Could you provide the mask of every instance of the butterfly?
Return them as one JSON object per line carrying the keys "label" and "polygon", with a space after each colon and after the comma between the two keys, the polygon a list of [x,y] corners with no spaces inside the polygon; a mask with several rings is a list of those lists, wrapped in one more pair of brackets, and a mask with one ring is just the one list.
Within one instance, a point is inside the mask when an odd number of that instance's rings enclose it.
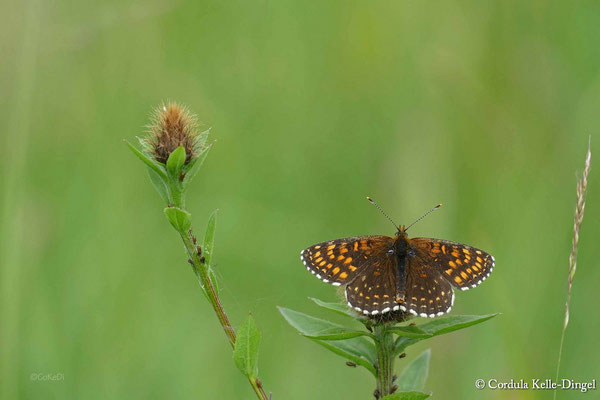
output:
{"label": "butterfly", "polygon": [[[400,310],[417,316],[433,318],[449,312],[454,304],[454,288],[468,290],[481,284],[491,273],[495,265],[495,258],[482,250],[463,244],[451,241],[431,238],[409,238],[406,232],[414,223],[407,228],[396,225],[397,231],[394,237],[382,236],[361,236],[338,239],[316,244],[303,250],[299,256],[306,268],[320,279],[335,286],[345,285],[345,297],[349,306],[360,313],[369,316],[374,316]],[[418,220],[415,223],[440,206],[438,205]]]}

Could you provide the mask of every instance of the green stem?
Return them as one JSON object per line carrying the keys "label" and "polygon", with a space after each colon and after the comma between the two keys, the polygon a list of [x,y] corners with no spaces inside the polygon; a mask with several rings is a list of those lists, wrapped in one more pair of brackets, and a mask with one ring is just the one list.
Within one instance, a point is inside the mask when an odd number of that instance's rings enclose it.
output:
{"label": "green stem", "polygon": [[[555,382],[558,382],[559,376],[559,371],[561,360],[563,346],[566,328],[566,326],[563,326],[560,343],[558,358],[556,372],[556,377]],[[553,399],[556,400],[557,396],[557,390],[555,387],[553,395]]]}
{"label": "green stem", "polygon": [[181,209],[185,209],[185,202],[183,194],[183,189],[179,186],[182,186],[177,182],[172,182],[172,180],[169,180],[169,191],[171,195],[173,203],[172,205]]}
{"label": "green stem", "polygon": [[[194,243],[194,236],[192,230],[185,232],[179,232],[189,257],[189,261],[205,292],[209,301],[212,306],[232,348],[235,348],[236,334],[222,305],[217,292],[208,272],[208,267],[199,253]],[[258,399],[263,400],[269,400],[258,378],[248,378],[249,381]],[[170,187],[176,190],[171,190],[174,206],[184,210],[183,193],[172,186]]]}
{"label": "green stem", "polygon": [[377,339],[375,342],[377,353],[377,378],[376,399],[393,393],[393,375],[394,357],[393,353],[394,349],[394,344],[393,333],[388,331],[385,323],[374,325],[373,328],[373,332]]}
{"label": "green stem", "polygon": [[[231,324],[218,296],[216,289],[208,274],[208,266],[203,262],[201,257],[193,243],[193,234],[191,230],[184,233],[180,232],[181,237],[187,250],[190,262],[200,282],[206,293],[208,298],[227,337],[232,348],[235,348],[236,334],[234,329]],[[257,378],[248,378],[251,385],[259,400],[269,400],[269,399]]]}
{"label": "green stem", "polygon": [[229,340],[231,346],[234,347],[236,339],[235,331],[231,324],[227,315],[221,303],[215,288],[208,275],[208,267],[204,264],[193,243],[192,233],[191,231],[186,233],[179,232],[183,241],[193,268],[201,284],[205,291],[210,302],[225,333]]}

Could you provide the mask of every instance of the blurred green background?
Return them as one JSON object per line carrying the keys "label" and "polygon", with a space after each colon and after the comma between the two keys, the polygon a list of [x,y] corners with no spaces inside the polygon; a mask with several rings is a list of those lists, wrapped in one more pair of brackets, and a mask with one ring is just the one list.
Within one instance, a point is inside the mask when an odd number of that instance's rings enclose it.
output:
{"label": "blurred green background", "polygon": [[[230,348],[186,261],[182,245],[162,213],[163,206],[143,167],[121,141],[142,134],[151,109],[168,98],[185,103],[213,130],[214,145],[187,198],[197,232],[201,233],[210,213],[218,208],[216,260],[224,305],[236,325],[251,311],[261,331],[260,377],[275,399],[369,399],[376,384],[366,370],[346,368],[343,360],[297,334],[276,311],[277,304],[320,316],[326,315],[306,298],[337,299],[336,289],[317,281],[299,262],[299,250],[319,241],[361,234],[393,234],[394,229],[364,198],[371,194],[400,225],[409,223],[440,201],[446,206],[411,229],[411,234],[462,241],[489,251],[498,260],[492,277],[476,290],[458,293],[453,314],[503,313],[485,324],[416,345],[405,360],[396,362],[398,370],[427,346],[433,349],[427,388],[438,399],[548,399],[552,392],[475,390],[476,378],[505,380],[554,377],[564,309],[577,171],[582,171],[588,136],[599,149],[600,91],[600,4],[595,1],[455,1],[431,3],[410,1],[92,1],[2,1],[0,32],[1,235],[0,380],[2,398],[87,399],[252,399],[250,387],[233,364]],[[581,380],[600,379],[598,288],[599,191],[598,152],[592,154],[592,174],[560,376]],[[63,381],[33,382],[32,373],[62,373]],[[560,399],[597,398],[600,393],[560,392]]]}

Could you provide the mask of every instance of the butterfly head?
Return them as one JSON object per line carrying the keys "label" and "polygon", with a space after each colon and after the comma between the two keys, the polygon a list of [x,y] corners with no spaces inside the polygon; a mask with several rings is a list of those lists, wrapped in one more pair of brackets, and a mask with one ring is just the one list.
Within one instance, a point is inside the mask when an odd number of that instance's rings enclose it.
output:
{"label": "butterfly head", "polygon": [[403,225],[402,225],[398,227],[397,230],[396,236],[399,237],[406,238],[407,236],[406,230],[407,230],[405,226]]}

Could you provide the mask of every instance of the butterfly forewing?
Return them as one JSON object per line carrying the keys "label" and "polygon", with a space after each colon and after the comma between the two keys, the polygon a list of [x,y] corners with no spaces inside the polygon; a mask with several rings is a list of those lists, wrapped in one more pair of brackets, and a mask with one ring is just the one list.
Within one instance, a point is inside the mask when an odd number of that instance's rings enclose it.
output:
{"label": "butterfly forewing", "polygon": [[470,246],[455,242],[443,240],[426,238],[415,238],[410,240],[415,248],[419,250],[420,256],[429,264],[433,266],[454,286],[463,290],[474,288],[487,278],[493,270],[495,263],[494,257],[487,253],[481,250]]}
{"label": "butterfly forewing", "polygon": [[302,251],[300,257],[306,268],[323,281],[337,286],[351,282],[358,276],[363,273],[363,270],[373,264],[373,260],[385,253],[393,244],[393,239],[386,236],[362,236],[339,239],[320,243],[312,246]]}

